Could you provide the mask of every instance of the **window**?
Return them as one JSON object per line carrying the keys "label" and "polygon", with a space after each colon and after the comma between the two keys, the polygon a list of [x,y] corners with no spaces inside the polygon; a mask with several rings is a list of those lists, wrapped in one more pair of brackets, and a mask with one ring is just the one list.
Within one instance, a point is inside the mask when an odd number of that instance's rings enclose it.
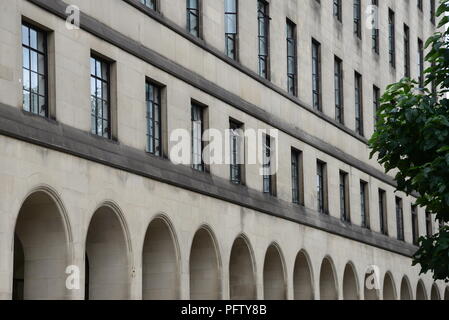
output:
{"label": "window", "polygon": [[424,54],[423,41],[420,39],[418,39],[418,60],[419,80],[419,86],[420,88],[424,88]]}
{"label": "window", "polygon": [[423,1],[421,0],[417,0],[417,6],[420,11],[424,10],[423,9]]}
{"label": "window", "polygon": [[314,109],[320,111],[322,110],[321,101],[321,50],[320,43],[313,39],[312,40],[312,83],[313,105]]}
{"label": "window", "polygon": [[156,1],[158,0],[140,0],[141,3],[150,8],[154,10],[156,10],[156,5],[157,7]]}
{"label": "window", "polygon": [[436,15],[435,9],[436,3],[435,5],[435,0],[430,0],[430,19],[433,24],[435,24],[435,13]]}
{"label": "window", "polygon": [[372,29],[372,35],[371,33],[372,41],[372,48],[375,53],[379,54],[379,34],[378,15],[378,0],[372,0],[372,4],[375,8],[376,11],[374,13],[374,25]]}
{"label": "window", "polygon": [[333,3],[333,13],[334,17],[336,17],[338,21],[342,22],[342,0],[334,0]]}
{"label": "window", "polygon": [[397,233],[397,239],[401,241],[404,241],[404,231],[403,212],[403,206],[402,199],[397,197],[396,198],[396,213]]}
{"label": "window", "polygon": [[342,124],[344,124],[344,116],[343,93],[343,79],[342,60],[335,56],[334,59],[334,76],[335,98],[335,105],[336,121]]}
{"label": "window", "polygon": [[90,62],[91,74],[91,129],[93,134],[110,139],[111,137],[111,119],[110,96],[110,66],[108,62],[103,59],[96,56],[91,56]]}
{"label": "window", "polygon": [[408,78],[410,77],[410,37],[409,28],[408,26],[404,24],[404,76]]}
{"label": "window", "polygon": [[226,55],[230,58],[236,60],[237,58],[237,43],[238,27],[237,0],[225,0],[225,41]]}
{"label": "window", "polygon": [[345,222],[350,222],[349,200],[348,174],[346,172],[340,171],[339,176],[340,181],[339,185],[340,197],[340,212],[341,220]]}
{"label": "window", "polygon": [[390,8],[389,11],[388,19],[389,29],[389,62],[392,67],[395,67],[395,54],[396,56],[395,47],[395,14]]}
{"label": "window", "polygon": [[199,0],[187,0],[187,31],[191,34],[196,37],[200,37],[200,7]]}
{"label": "window", "polygon": [[269,20],[270,20],[268,11],[269,5],[266,1],[262,0],[258,0],[258,38],[259,54],[258,58],[259,64],[259,75],[266,79],[270,78],[269,77]]}
{"label": "window", "polygon": [[292,202],[296,204],[303,204],[303,185],[302,162],[302,152],[292,148],[291,157],[291,163],[292,185]]}
{"label": "window", "polygon": [[418,245],[419,233],[418,214],[418,208],[416,205],[412,205],[411,209],[412,227],[412,237],[413,243],[414,245]]}
{"label": "window", "polygon": [[273,154],[272,150],[274,145],[272,139],[269,135],[264,135],[263,162],[263,192],[272,196],[276,196],[275,181],[275,176],[272,172],[273,162]]}
{"label": "window", "polygon": [[377,86],[373,86],[373,105],[374,123],[374,129],[376,125],[376,124],[378,121],[378,113],[380,105],[380,90]]}
{"label": "window", "polygon": [[152,83],[147,80],[146,86],[147,122],[147,150],[148,152],[157,156],[162,156],[162,142],[161,144],[162,137],[161,112],[162,114],[161,105],[161,87]]}
{"label": "window", "polygon": [[192,132],[192,165],[193,169],[200,171],[205,171],[205,168],[203,160],[203,141],[202,137],[204,132],[204,107],[192,101],[191,110]]}
{"label": "window", "polygon": [[356,133],[357,133],[362,136],[364,135],[363,114],[363,108],[362,87],[362,78],[360,74],[356,72],[355,73],[355,128]]}
{"label": "window", "polygon": [[296,37],[296,26],[294,23],[287,19],[286,27],[287,39],[287,74],[288,82],[287,84],[289,93],[296,96],[297,94],[297,55],[296,42],[297,44]]}
{"label": "window", "polygon": [[354,12],[354,34],[359,38],[361,38],[362,35],[361,30],[362,32],[361,21],[361,0],[354,0],[353,6]]}
{"label": "window", "polygon": [[432,216],[430,212],[426,212],[426,233],[428,237],[429,237],[433,235],[432,224]]}
{"label": "window", "polygon": [[361,227],[369,229],[370,227],[369,206],[369,196],[368,183],[364,181],[360,181],[360,198],[361,218]]}
{"label": "window", "polygon": [[28,112],[45,117],[48,117],[48,89],[47,66],[47,36],[45,32],[33,26],[24,23],[22,26],[22,46],[23,60],[22,64],[23,78],[23,109]]}
{"label": "window", "polygon": [[386,198],[386,192],[383,190],[379,189],[378,197],[379,205],[379,216],[380,228],[380,232],[385,235],[388,235],[388,223],[387,219]]}
{"label": "window", "polygon": [[232,183],[237,184],[243,184],[243,163],[244,143],[243,124],[240,123],[234,120],[230,120],[230,154],[231,158],[230,165],[230,179]]}
{"label": "window", "polygon": [[318,160],[317,163],[317,174],[316,178],[317,186],[317,197],[318,211],[322,213],[327,213],[327,194],[326,179],[327,181],[326,172],[326,164],[323,162]]}

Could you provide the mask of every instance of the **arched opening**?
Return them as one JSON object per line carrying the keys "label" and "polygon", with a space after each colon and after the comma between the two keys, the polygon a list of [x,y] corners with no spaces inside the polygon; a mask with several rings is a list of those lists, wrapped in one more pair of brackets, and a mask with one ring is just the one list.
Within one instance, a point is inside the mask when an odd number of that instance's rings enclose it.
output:
{"label": "arched opening", "polygon": [[345,268],[343,280],[343,294],[344,300],[357,300],[359,299],[358,288],[358,283],[356,275],[354,268],[351,264],[347,264]]}
{"label": "arched opening", "polygon": [[66,278],[65,270],[68,264],[67,258],[68,240],[65,223],[60,208],[51,196],[45,192],[39,191],[29,196],[23,204],[20,210],[15,227],[14,246],[13,295],[13,299],[20,300],[59,300],[67,297],[65,282]]}
{"label": "arched opening", "polygon": [[391,273],[386,273],[384,278],[383,287],[383,300],[396,300],[396,292],[394,283],[391,275],[389,274]]}
{"label": "arched opening", "polygon": [[366,270],[364,281],[364,299],[367,300],[379,300],[380,298],[380,281],[378,273],[372,268]]}
{"label": "arched opening", "polygon": [[129,269],[127,237],[121,220],[115,210],[108,206],[104,206],[97,210],[91,219],[86,239],[85,284],[85,299],[96,300],[122,300],[129,299],[129,289],[130,273]]}
{"label": "arched opening", "polygon": [[329,258],[325,258],[321,264],[320,275],[320,300],[338,300],[338,295],[336,279],[333,264]]}
{"label": "arched opening", "polygon": [[446,287],[444,295],[444,300],[449,300],[449,287]]}
{"label": "arched opening", "polygon": [[412,294],[411,289],[408,278],[405,276],[404,276],[401,283],[400,299],[403,300],[411,300],[412,298]]}
{"label": "arched opening", "polygon": [[422,281],[423,280],[419,280],[417,285],[416,296],[416,300],[427,300],[427,297],[424,285]]}
{"label": "arched opening", "polygon": [[157,217],[149,226],[146,233],[143,249],[142,276],[143,280],[142,289],[142,294],[143,300],[174,300],[179,298],[179,269],[177,249],[175,239],[172,231],[164,219]]}
{"label": "arched opening", "polygon": [[265,256],[263,275],[264,287],[264,300],[282,300],[286,299],[286,283],[284,273],[283,261],[279,249],[275,245],[271,245],[268,249]]}
{"label": "arched opening", "polygon": [[256,293],[256,286],[254,266],[250,248],[244,238],[240,237],[234,242],[231,252],[229,271],[230,285],[230,299],[235,300],[254,300],[257,298]]}
{"label": "arched opening", "polygon": [[202,227],[195,235],[192,244],[190,254],[190,299],[195,300],[217,300],[221,298],[221,283],[219,258],[215,242],[210,232]]}
{"label": "arched opening", "polygon": [[296,258],[294,270],[294,300],[314,300],[314,295],[312,281],[312,275],[310,267],[309,260],[304,251],[300,251]]}
{"label": "arched opening", "polygon": [[431,292],[431,300],[441,300],[441,299],[438,287],[436,284],[433,284]]}

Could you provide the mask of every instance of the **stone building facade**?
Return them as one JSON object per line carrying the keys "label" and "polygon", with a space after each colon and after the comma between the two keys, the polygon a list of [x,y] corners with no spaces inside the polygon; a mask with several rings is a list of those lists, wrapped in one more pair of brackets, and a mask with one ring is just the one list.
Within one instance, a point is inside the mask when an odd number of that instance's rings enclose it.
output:
{"label": "stone building facade", "polygon": [[[367,142],[374,129],[376,98],[388,84],[408,75],[418,77],[423,67],[421,45],[435,30],[432,1],[379,0],[378,11],[369,6],[378,1],[284,0],[154,0],[0,0],[0,299],[438,299],[449,298],[449,292],[444,283],[434,283],[430,274],[419,276],[419,267],[411,267],[417,236],[437,231],[438,226],[423,208],[414,207],[415,197],[395,191],[395,182],[369,154]],[[194,132],[197,125],[225,132],[232,123],[247,129],[278,130],[271,150],[277,150],[277,173],[264,180],[258,164],[239,165],[235,176],[229,164],[177,165],[170,161],[173,144],[169,138],[176,129]],[[372,12],[378,12],[378,27],[370,27]],[[252,151],[240,140],[246,159]]]}

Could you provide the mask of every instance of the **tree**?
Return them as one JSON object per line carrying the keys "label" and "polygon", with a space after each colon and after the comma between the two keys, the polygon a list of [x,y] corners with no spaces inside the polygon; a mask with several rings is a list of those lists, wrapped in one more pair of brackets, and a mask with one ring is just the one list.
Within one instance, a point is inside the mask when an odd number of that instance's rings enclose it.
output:
{"label": "tree", "polygon": [[[386,172],[394,171],[397,184],[397,190],[410,194],[416,194],[417,198],[416,204],[423,207],[434,215],[437,221],[445,223],[449,222],[449,101],[448,97],[449,87],[449,34],[448,30],[449,20],[449,0],[442,0],[436,12],[439,22],[437,32],[426,41],[425,48],[429,51],[424,60],[431,66],[424,71],[424,88],[419,88],[419,82],[406,77],[397,83],[389,85],[381,99],[375,133],[370,140],[371,158],[377,155],[378,162],[384,166]],[[433,272],[434,279],[449,282],[449,227],[440,227],[438,234],[419,238],[419,248],[413,258],[413,265],[420,264],[422,273]]]}

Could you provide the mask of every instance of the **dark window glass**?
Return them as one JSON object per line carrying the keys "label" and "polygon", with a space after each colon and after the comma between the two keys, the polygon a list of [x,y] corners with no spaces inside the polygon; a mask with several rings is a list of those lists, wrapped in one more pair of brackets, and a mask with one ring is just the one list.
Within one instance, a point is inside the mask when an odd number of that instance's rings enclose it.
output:
{"label": "dark window glass", "polygon": [[432,216],[430,212],[426,212],[426,233],[428,237],[432,236],[433,235],[432,220]]}
{"label": "dark window glass", "polygon": [[421,0],[417,0],[417,6],[420,11],[424,10],[423,9],[423,1]]}
{"label": "dark window glass", "polygon": [[370,228],[369,207],[369,198],[368,183],[361,180],[360,185],[360,198],[361,218],[361,226],[364,228]]}
{"label": "dark window glass", "polygon": [[340,171],[339,177],[340,177],[339,189],[340,193],[340,214],[342,221],[346,222],[350,222],[349,204],[348,183],[348,177],[347,173]]}
{"label": "dark window glass", "polygon": [[28,112],[45,117],[48,117],[48,96],[47,61],[47,36],[45,32],[27,24],[22,24],[22,53],[23,61],[22,65],[23,79],[22,78],[23,84],[22,90],[23,96],[23,109]]}
{"label": "dark window glass", "polygon": [[111,115],[110,108],[110,88],[109,63],[98,57],[92,56],[90,60],[91,76],[91,129],[93,134],[107,138],[111,138],[111,132],[110,119]]}
{"label": "dark window glass", "polygon": [[436,7],[435,0],[430,0],[430,19],[433,24],[435,24],[435,14],[436,12],[435,5]]}
{"label": "dark window glass", "polygon": [[161,139],[162,141],[161,134],[162,130],[161,125],[161,88],[158,86],[147,81],[146,86],[146,93],[147,115],[147,151],[157,156],[161,156],[162,154]]}
{"label": "dark window glass", "polygon": [[418,245],[419,233],[418,214],[418,209],[416,205],[413,205],[411,208],[412,227],[412,231],[413,243],[414,245]]}
{"label": "dark window glass", "polygon": [[320,161],[317,161],[317,173],[316,177],[317,187],[317,195],[318,207],[318,211],[322,213],[326,213],[327,210],[326,205],[326,198],[325,200],[326,195],[325,176],[326,164]]}
{"label": "dark window glass", "polygon": [[333,3],[333,14],[337,19],[337,20],[341,22],[342,20],[342,0],[334,0]]}
{"label": "dark window glass", "polygon": [[275,195],[275,190],[273,182],[274,176],[272,173],[272,155],[273,157],[272,150],[272,139],[269,135],[265,135],[264,139],[263,158],[263,192],[269,194],[273,196]]}
{"label": "dark window glass", "polygon": [[374,123],[374,128],[378,120],[378,112],[380,105],[380,90],[378,87],[374,86],[373,87],[373,105]]}
{"label": "dark window glass", "polygon": [[395,47],[395,14],[390,8],[389,10],[388,20],[389,28],[389,60],[391,67],[395,67],[396,48]]}
{"label": "dark window glass", "polygon": [[404,76],[406,77],[410,77],[410,38],[409,27],[406,25],[404,25]]}
{"label": "dark window glass", "polygon": [[148,7],[154,10],[156,10],[156,0],[140,0],[142,4],[143,4]]}
{"label": "dark window glass", "polygon": [[362,28],[361,27],[361,0],[354,0],[353,6],[354,14],[354,32],[358,38],[361,38],[362,34],[361,32]]}
{"label": "dark window glass", "polygon": [[419,80],[419,84],[420,88],[424,88],[424,54],[423,41],[420,39],[418,39],[418,60]]}
{"label": "dark window glass", "polygon": [[320,43],[312,39],[312,82],[313,106],[315,110],[322,111],[321,100],[321,54]]}
{"label": "dark window glass", "polygon": [[371,34],[372,40],[372,48],[375,53],[379,54],[379,35],[378,16],[378,9],[379,11],[378,4],[378,0],[372,0],[372,5],[375,6],[375,10],[377,10],[374,12],[375,18],[374,16],[375,22],[374,20],[375,24],[374,27],[373,27],[371,32],[373,33]]}
{"label": "dark window glass", "polygon": [[363,109],[362,88],[362,79],[361,75],[356,72],[355,73],[355,115],[356,133],[357,133],[362,136],[364,135],[363,114]]}
{"label": "dark window glass", "polygon": [[343,93],[343,78],[342,61],[337,57],[335,57],[334,62],[334,76],[335,98],[335,105],[336,119],[339,123],[344,124],[344,116]]}
{"label": "dark window glass", "polygon": [[230,170],[231,182],[237,184],[241,184],[242,182],[243,153],[243,143],[244,139],[243,132],[243,128],[242,124],[236,122],[231,120],[230,123],[230,154],[231,152]]}
{"label": "dark window glass", "polygon": [[299,150],[292,149],[291,158],[291,162],[292,184],[292,202],[296,204],[302,204],[302,163],[301,164],[302,158],[302,154]]}
{"label": "dark window glass", "polygon": [[380,228],[380,232],[385,235],[388,235],[388,223],[387,219],[386,200],[386,194],[384,190],[379,189],[378,197],[379,205],[379,210]]}
{"label": "dark window glass", "polygon": [[189,33],[197,37],[199,37],[200,27],[200,13],[199,0],[187,0],[187,29]]}
{"label": "dark window glass", "polygon": [[286,28],[287,36],[287,74],[288,82],[287,84],[288,88],[288,92],[293,95],[297,95],[297,66],[296,33],[296,26],[292,21],[287,20]]}
{"label": "dark window glass", "polygon": [[204,171],[203,152],[203,142],[202,138],[204,130],[204,123],[203,114],[204,112],[203,107],[193,102],[191,108],[192,132],[192,165],[193,169],[200,171]]}
{"label": "dark window glass", "polygon": [[238,23],[237,4],[237,0],[225,0],[225,46],[226,54],[229,58],[233,59],[237,59],[237,47]]}
{"label": "dark window glass", "polygon": [[259,65],[259,75],[267,79],[269,78],[269,16],[269,11],[268,13],[269,5],[267,2],[262,0],[258,0],[258,49],[259,53],[258,57]]}
{"label": "dark window glass", "polygon": [[397,233],[397,239],[401,241],[404,241],[404,231],[403,212],[403,208],[402,199],[396,197],[396,213]]}

